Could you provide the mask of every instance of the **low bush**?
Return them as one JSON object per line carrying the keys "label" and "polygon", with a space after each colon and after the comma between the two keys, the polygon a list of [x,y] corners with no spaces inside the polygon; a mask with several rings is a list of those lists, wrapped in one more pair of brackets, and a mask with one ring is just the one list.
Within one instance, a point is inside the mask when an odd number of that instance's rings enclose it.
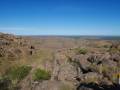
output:
{"label": "low bush", "polygon": [[87,49],[83,48],[76,48],[76,53],[79,54],[86,54],[87,53]]}
{"label": "low bush", "polygon": [[29,73],[31,69],[31,67],[29,66],[15,66],[17,67],[12,67],[7,74],[8,77],[13,81],[19,81],[26,77]]}
{"label": "low bush", "polygon": [[47,80],[49,80],[51,76],[49,72],[41,69],[39,68],[37,69],[36,69],[33,75],[33,79],[36,81]]}

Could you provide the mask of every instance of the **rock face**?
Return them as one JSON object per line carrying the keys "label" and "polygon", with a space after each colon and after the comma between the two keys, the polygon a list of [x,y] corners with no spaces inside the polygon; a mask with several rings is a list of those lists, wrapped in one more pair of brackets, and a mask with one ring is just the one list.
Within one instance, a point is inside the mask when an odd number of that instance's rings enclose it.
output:
{"label": "rock face", "polygon": [[[98,52],[93,54],[89,53],[85,55],[75,55],[66,59],[65,57],[64,60],[64,61],[57,57],[57,59],[53,72],[54,72],[53,76],[55,80],[61,81],[65,83],[69,83],[71,85],[75,86],[77,90],[106,90],[106,88],[110,86],[111,88],[109,89],[107,90],[113,90],[115,89],[111,89],[114,88],[114,83],[118,84],[117,83],[115,79],[116,77],[112,76],[115,74],[120,72],[119,66],[117,62],[120,60],[116,60],[117,59],[119,59],[119,55],[117,54],[117,57],[113,56],[116,55],[116,54],[112,55],[108,52],[104,53],[98,53]],[[88,83],[93,83],[93,87],[91,84]],[[83,84],[89,84],[87,85],[81,85]],[[114,59],[113,58],[116,58],[114,61]],[[59,62],[63,61],[62,63]],[[78,88],[76,87],[79,86]],[[80,83],[80,87],[79,85]],[[104,86],[106,87],[103,87]]]}

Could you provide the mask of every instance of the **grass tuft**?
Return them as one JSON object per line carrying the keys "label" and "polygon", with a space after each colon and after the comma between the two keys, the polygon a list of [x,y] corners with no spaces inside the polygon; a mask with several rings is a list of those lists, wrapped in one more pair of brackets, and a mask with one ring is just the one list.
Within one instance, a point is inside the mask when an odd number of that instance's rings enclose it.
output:
{"label": "grass tuft", "polygon": [[51,76],[49,72],[41,69],[39,68],[37,69],[36,69],[33,75],[33,79],[36,81],[47,80],[49,80]]}
{"label": "grass tuft", "polygon": [[8,73],[9,74],[7,74],[9,78],[13,81],[19,81],[25,78],[29,73],[32,68],[29,66],[15,66],[17,67],[12,67]]}
{"label": "grass tuft", "polygon": [[87,53],[87,49],[83,48],[76,48],[76,53],[79,54],[86,54]]}

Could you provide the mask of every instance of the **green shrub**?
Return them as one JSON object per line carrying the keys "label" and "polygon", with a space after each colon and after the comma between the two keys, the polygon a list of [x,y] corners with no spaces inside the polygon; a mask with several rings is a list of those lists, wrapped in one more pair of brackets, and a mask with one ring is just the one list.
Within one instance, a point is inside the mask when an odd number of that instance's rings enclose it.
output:
{"label": "green shrub", "polygon": [[106,45],[106,44],[101,47],[105,48],[110,48],[110,45]]}
{"label": "green shrub", "polygon": [[31,69],[31,67],[29,66],[18,66],[16,67],[12,67],[8,73],[9,74],[7,74],[10,79],[14,81],[15,80],[16,81],[20,81],[21,80],[28,75]]}
{"label": "green shrub", "polygon": [[45,80],[49,80],[51,76],[49,72],[41,69],[39,68],[40,69],[36,69],[34,73],[33,78],[35,81]]}
{"label": "green shrub", "polygon": [[87,53],[87,49],[83,48],[76,48],[76,53],[79,54],[86,54]]}

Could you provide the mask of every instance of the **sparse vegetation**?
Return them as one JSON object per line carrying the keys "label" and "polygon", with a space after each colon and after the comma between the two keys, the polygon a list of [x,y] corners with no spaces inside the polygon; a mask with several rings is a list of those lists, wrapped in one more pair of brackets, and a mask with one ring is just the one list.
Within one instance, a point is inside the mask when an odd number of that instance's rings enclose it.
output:
{"label": "sparse vegetation", "polygon": [[104,48],[110,48],[110,45],[103,45]]}
{"label": "sparse vegetation", "polygon": [[68,85],[63,85],[60,90],[75,90],[73,89]]}
{"label": "sparse vegetation", "polygon": [[8,71],[7,76],[13,81],[17,82],[21,80],[26,77],[29,73],[31,69],[31,66],[15,66],[17,67],[13,67]]}
{"label": "sparse vegetation", "polygon": [[108,51],[111,53],[119,53],[119,50],[115,48],[110,48]]}
{"label": "sparse vegetation", "polygon": [[87,49],[83,48],[77,48],[75,49],[77,54],[86,54],[87,53]]}
{"label": "sparse vegetation", "polygon": [[41,69],[39,68],[37,69],[36,69],[33,75],[33,79],[36,81],[47,80],[49,80],[51,76],[49,72]]}
{"label": "sparse vegetation", "polygon": [[[28,88],[36,90],[36,84],[38,84],[37,89],[41,90],[45,87],[45,90],[52,89],[68,90],[72,90],[72,88],[77,88],[76,85],[84,83],[85,84],[93,83],[97,83],[99,88],[99,85],[105,84],[106,85],[110,84],[111,85],[118,84],[118,77],[120,70],[120,53],[119,55],[120,50],[120,46],[118,46],[115,42],[115,45],[111,45],[112,42],[114,43],[115,41],[109,41],[109,42],[102,40],[90,40],[92,41],[86,40],[84,43],[83,40],[76,39],[72,41],[65,38],[42,38],[32,38],[27,37],[25,38],[26,42],[24,42],[24,38],[18,39],[18,38],[7,35],[7,37],[0,37],[1,40],[9,42],[11,42],[6,44],[1,43],[0,48],[1,48],[0,53],[0,90],[18,90],[19,86],[21,90],[27,90]],[[31,71],[31,67],[32,65],[33,69]],[[31,51],[31,55],[29,54]],[[28,42],[30,43],[25,43]],[[41,42],[43,43],[38,43]],[[77,47],[79,48],[74,48]],[[52,80],[49,79],[51,78]]]}

